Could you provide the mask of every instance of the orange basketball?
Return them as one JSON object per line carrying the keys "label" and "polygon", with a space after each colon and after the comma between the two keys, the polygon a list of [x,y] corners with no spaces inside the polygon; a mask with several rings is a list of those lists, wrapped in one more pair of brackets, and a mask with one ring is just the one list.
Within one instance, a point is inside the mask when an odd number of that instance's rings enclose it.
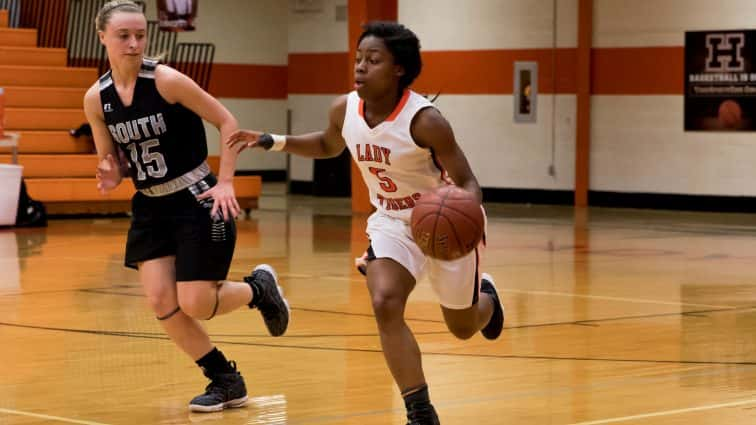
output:
{"label": "orange basketball", "polygon": [[484,227],[484,217],[480,204],[472,193],[455,186],[447,185],[436,189],[422,195],[414,207],[411,216],[411,228],[414,240],[420,248],[426,255],[443,260],[451,260],[462,257],[475,249],[483,237]]}
{"label": "orange basketball", "polygon": [[725,100],[720,105],[718,111],[718,119],[723,126],[727,128],[735,128],[739,126],[742,118],[742,111],[740,106],[735,100]]}

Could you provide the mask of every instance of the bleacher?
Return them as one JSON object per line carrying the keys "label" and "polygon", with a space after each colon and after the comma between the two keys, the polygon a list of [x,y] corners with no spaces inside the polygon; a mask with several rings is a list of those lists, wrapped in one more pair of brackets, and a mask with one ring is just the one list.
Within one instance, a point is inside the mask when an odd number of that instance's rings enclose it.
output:
{"label": "bleacher", "polygon": [[[134,192],[131,182],[126,180],[115,190],[105,196],[97,192],[95,174],[97,159],[91,139],[72,137],[69,132],[86,121],[82,105],[84,92],[98,78],[98,67],[74,67],[68,49],[59,47],[41,47],[39,29],[9,27],[9,11],[0,9],[0,87],[5,88],[5,131],[19,134],[18,163],[24,167],[23,176],[31,197],[43,202],[51,214],[112,213],[129,211],[129,201]],[[256,208],[261,189],[260,176],[236,176],[234,182],[237,198],[244,209]],[[4,149],[0,154],[0,163],[11,163],[11,153]],[[219,161],[216,156],[208,159],[212,169],[217,173]],[[205,70],[202,75],[205,86],[209,80],[209,72]],[[93,25],[91,20],[82,20],[83,25]],[[63,34],[56,38],[66,40],[64,27]],[[36,19],[44,26],[46,20]]]}

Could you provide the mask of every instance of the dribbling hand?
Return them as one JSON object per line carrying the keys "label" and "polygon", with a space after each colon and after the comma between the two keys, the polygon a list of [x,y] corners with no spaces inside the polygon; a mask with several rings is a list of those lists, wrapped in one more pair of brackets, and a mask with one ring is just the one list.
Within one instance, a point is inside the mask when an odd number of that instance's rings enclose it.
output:
{"label": "dribbling hand", "polygon": [[258,142],[263,133],[249,130],[237,130],[229,136],[225,143],[230,148],[235,148],[237,154],[247,148],[252,148],[258,146]]}

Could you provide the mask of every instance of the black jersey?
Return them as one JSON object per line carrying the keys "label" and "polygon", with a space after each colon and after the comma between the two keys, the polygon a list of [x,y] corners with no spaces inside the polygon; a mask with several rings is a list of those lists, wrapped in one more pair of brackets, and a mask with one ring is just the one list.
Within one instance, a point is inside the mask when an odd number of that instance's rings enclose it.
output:
{"label": "black jersey", "polygon": [[202,120],[197,114],[178,103],[170,105],[158,92],[155,82],[155,70],[158,62],[145,59],[141,67],[134,90],[131,106],[125,106],[119,97],[110,70],[99,79],[100,95],[105,121],[114,141],[125,154],[131,164],[130,171],[134,184],[139,190],[174,179],[200,166],[208,156],[205,132]]}

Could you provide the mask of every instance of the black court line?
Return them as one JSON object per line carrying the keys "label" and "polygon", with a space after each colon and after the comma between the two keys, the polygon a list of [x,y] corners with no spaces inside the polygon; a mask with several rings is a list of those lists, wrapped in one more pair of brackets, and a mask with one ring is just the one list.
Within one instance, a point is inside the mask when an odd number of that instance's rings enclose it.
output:
{"label": "black court line", "polygon": [[[106,287],[96,288],[70,288],[62,289],[40,290],[36,290],[20,292],[6,293],[0,293],[0,296],[19,296],[42,295],[59,293],[78,292],[76,291],[85,292],[93,292],[110,290],[115,288],[130,289],[140,288],[140,285],[131,285],[123,284],[121,285],[114,285]],[[124,293],[121,295],[129,295]]]}
{"label": "black court line", "polygon": [[[673,234],[719,236],[732,236],[753,237],[756,233],[756,227],[744,225],[736,227],[728,226],[717,223],[712,224],[689,222],[677,223],[663,223],[655,224],[644,221],[620,223],[598,218],[587,223],[586,229],[591,230],[606,230],[604,229],[627,231],[625,230],[656,232],[664,232]],[[523,224],[541,227],[551,227],[555,226],[574,227],[575,223],[572,217],[557,218],[550,220],[546,219],[516,218],[511,219],[500,217],[489,217],[488,223]]]}
{"label": "black court line", "polygon": [[[337,311],[318,309],[314,309],[298,307],[291,307],[291,310],[309,312],[329,314],[336,314],[346,316],[353,316],[370,318],[374,318],[374,315],[369,313],[360,313]],[[136,297],[144,297],[144,295],[125,292],[113,291],[105,289],[88,289],[78,289],[78,291],[105,295],[118,295]],[[437,323],[441,324],[446,323],[442,320],[415,318],[405,318],[406,321],[418,322]]]}
{"label": "black court line", "polygon": [[[376,338],[380,335],[376,333],[343,333],[341,334],[318,334],[296,335],[284,335],[275,338],[290,339],[298,338],[303,339],[328,338],[357,337],[371,337]],[[270,338],[270,334],[214,334],[210,336],[218,337],[241,338]],[[444,330],[440,331],[431,331],[413,332],[413,334],[417,336],[422,335],[442,335],[447,334],[451,335],[448,330]],[[151,334],[152,333],[138,332],[134,332],[137,333]]]}
{"label": "black court line", "polygon": [[[644,319],[651,318],[673,316],[682,316],[694,318],[710,313],[731,312],[754,310],[756,306],[746,306],[717,309],[701,310],[694,310],[678,312],[649,314],[642,315],[620,316],[607,318],[545,323],[528,324],[513,326],[505,326],[504,329],[520,329],[571,325],[575,326],[598,326],[597,323],[614,321]],[[144,295],[111,290],[115,288],[124,289],[131,289],[140,288],[140,285],[116,285],[108,287],[50,291],[49,293],[77,291],[105,295],[144,297]],[[319,309],[312,309],[300,307],[292,307],[292,311],[299,311],[361,317],[374,318],[374,314],[366,313],[358,313]],[[410,318],[404,320],[412,322],[445,324],[443,320]],[[320,334],[312,337],[369,336],[376,334]],[[443,334],[448,331],[412,332],[417,335]],[[237,335],[241,337],[257,337],[257,335]]]}
{"label": "black court line", "polygon": [[[693,318],[708,317],[704,315],[711,313],[734,312],[739,312],[756,309],[756,306],[746,306],[716,309],[695,310],[675,312],[609,317],[605,318],[558,322],[527,324],[512,326],[504,326],[504,329],[521,329],[560,326],[576,326],[597,327],[602,322],[645,319],[662,317],[679,316]],[[346,312],[333,310],[313,309],[298,307],[291,307],[291,311],[299,311],[351,316],[365,317],[374,318],[374,314]],[[143,297],[144,295],[101,290],[82,289],[79,291],[110,295],[121,295]],[[444,324],[444,320],[425,319],[405,318],[406,321]],[[442,331],[412,332],[417,335],[426,335],[447,333],[446,329]],[[344,334],[323,334],[322,337],[355,336],[370,336],[366,334],[358,334],[354,335]]]}
{"label": "black court line", "polygon": [[[709,313],[738,312],[756,309],[756,306],[745,306],[719,309],[695,310],[677,312],[635,315],[573,321],[527,324],[512,326],[505,326],[504,329],[521,329],[560,326],[576,326],[597,327],[603,322],[630,320],[637,320],[661,317],[681,316],[693,319],[708,316],[702,316]],[[139,288],[139,285],[116,285],[110,287],[74,289],[76,291],[106,295],[144,297],[144,295],[111,290],[114,288],[127,289]],[[329,310],[292,307],[292,311],[299,311],[348,316],[353,316],[374,318],[374,315],[367,313],[357,313]],[[315,334],[311,335],[297,335],[283,336],[289,338],[351,337],[364,337],[377,336],[377,334]],[[152,334],[127,331],[111,331],[111,334],[138,337],[142,336],[148,337]],[[405,318],[406,321],[443,324],[444,320]],[[438,331],[412,332],[416,335],[431,335],[448,333],[447,329]],[[226,334],[217,336],[228,337],[267,337],[267,335],[243,334],[234,335]]]}
{"label": "black court line", "polygon": [[[335,314],[349,316],[368,317],[374,319],[375,315],[368,313],[359,313],[347,312],[328,310],[318,309],[314,309],[298,307],[292,307],[292,310],[318,313],[331,314]],[[446,324],[443,320],[413,318],[407,317],[405,321],[433,323]]]}
{"label": "black court line", "polygon": [[[657,364],[715,365],[728,366],[736,365],[743,366],[756,366],[756,361],[732,361],[728,362],[714,361],[674,360],[652,359],[632,359],[593,357],[572,357],[525,355],[505,355],[470,353],[428,352],[421,352],[425,356],[481,358],[519,360],[591,361],[596,362],[611,362]],[[0,326],[12,327],[37,330],[75,333],[108,336],[124,337],[144,339],[169,340],[167,336],[150,335],[94,330],[61,328],[18,324],[0,322]],[[381,354],[383,350],[318,346],[286,345],[277,344],[214,340],[214,344],[222,344],[242,346],[322,351],[353,352],[377,354]]]}
{"label": "black court line", "polygon": [[[620,316],[595,319],[590,319],[571,321],[530,324],[512,326],[505,326],[504,329],[519,329],[570,325],[581,326],[598,326],[597,323],[614,321],[642,319],[673,316],[700,317],[706,317],[705,314],[727,312],[740,312],[750,310],[756,310],[756,306],[745,306],[743,307],[730,307],[717,309],[693,310],[676,312]],[[374,315],[369,313],[357,313],[332,310],[314,309],[299,307],[291,307],[291,310],[309,312],[374,318]],[[95,289],[80,289],[80,291],[107,295],[121,295],[130,296],[143,297],[145,295]],[[406,321],[433,323],[445,324],[443,320],[411,318],[405,318]],[[429,334],[440,333],[445,333],[444,332],[429,332]],[[325,335],[328,336],[340,336],[338,335]]]}
{"label": "black court line", "polygon": [[[677,312],[628,316],[624,316],[576,321],[571,321],[504,326],[503,330],[509,330],[561,326],[600,327],[602,322],[643,319],[674,316],[681,316],[693,318],[707,318],[706,313],[715,313],[756,310],[756,306],[746,306],[746,307],[719,309]],[[332,334],[284,335],[277,338],[315,338],[338,337],[377,337],[378,333],[338,333]],[[86,331],[94,333],[100,332],[111,334],[141,336],[160,336],[165,334],[161,332],[117,331]],[[341,315],[356,315],[373,318],[373,315],[335,311],[290,307],[294,311],[302,311]],[[213,334],[212,336],[221,337],[242,338],[246,337],[251,338],[271,337],[267,334]],[[448,329],[438,331],[413,331],[413,335],[429,335],[448,334]],[[437,323],[445,323],[442,321],[435,321],[427,319],[417,319]],[[109,295],[126,295],[118,293],[105,293]]]}
{"label": "black court line", "polygon": [[756,306],[745,306],[743,307],[737,307],[717,309],[683,311],[679,312],[649,314],[641,315],[621,316],[596,319],[590,319],[574,321],[557,322],[536,324],[528,324],[516,326],[505,326],[504,329],[511,329],[532,328],[568,325],[589,326],[595,326],[596,323],[616,321],[654,318],[674,316],[683,316],[693,318],[708,317],[703,314],[712,313],[740,312],[750,310],[756,310]]}
{"label": "black court line", "polygon": [[112,291],[100,289],[88,289],[80,289],[77,291],[82,292],[99,294],[110,295],[129,296],[134,297],[144,297],[144,294],[140,294],[125,292]]}
{"label": "black court line", "polygon": [[[288,334],[277,337],[276,338],[281,340],[299,338],[303,339],[326,338],[357,337],[379,337],[378,333],[340,333],[338,334],[320,334],[292,335]],[[114,334],[134,336],[165,336],[164,332],[125,331],[113,330],[111,331],[100,331]],[[233,334],[213,333],[211,337],[240,338],[272,338],[269,334],[265,333],[255,334]],[[444,330],[442,331],[429,331],[413,332],[414,335],[430,335],[449,334],[449,331]]]}

